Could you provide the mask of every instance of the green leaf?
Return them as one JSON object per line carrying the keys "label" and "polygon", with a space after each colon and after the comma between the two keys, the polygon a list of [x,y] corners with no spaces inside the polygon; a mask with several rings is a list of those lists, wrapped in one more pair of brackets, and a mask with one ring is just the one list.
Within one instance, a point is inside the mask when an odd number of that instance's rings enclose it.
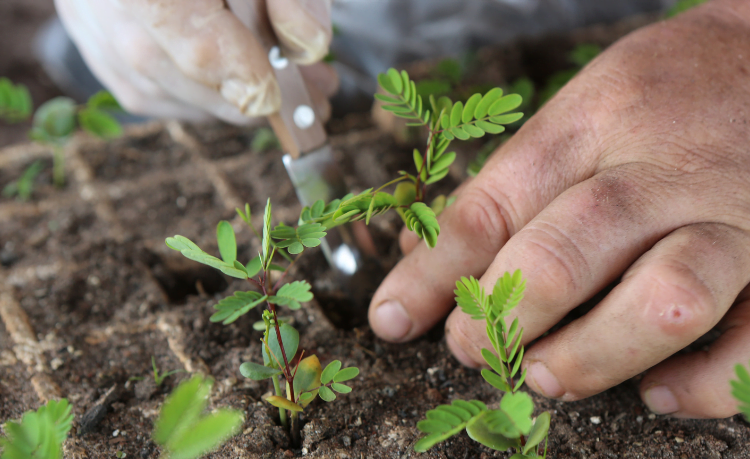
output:
{"label": "green leaf", "polygon": [[476,126],[471,124],[467,124],[467,125],[462,126],[462,129],[469,135],[474,138],[480,138],[484,136],[485,134],[484,130]]}
{"label": "green leaf", "polygon": [[259,273],[262,268],[262,264],[261,261],[260,256],[256,256],[248,262],[245,268],[247,274],[249,278],[253,277]]}
{"label": "green leaf", "polygon": [[389,68],[387,71],[387,75],[390,80],[392,86],[395,90],[394,94],[398,94],[399,95],[403,94],[404,89],[403,81],[401,75],[397,70],[393,68]]}
{"label": "green leaf", "polygon": [[89,98],[86,104],[88,108],[105,110],[122,111],[122,107],[111,93],[105,90],[101,90],[89,97]]}
{"label": "green leaf", "polygon": [[92,108],[84,108],[78,112],[78,122],[83,129],[96,137],[106,140],[118,137],[122,134],[122,127],[116,119],[104,111]]}
{"label": "green leaf", "polygon": [[327,384],[332,381],[334,376],[338,373],[341,368],[342,364],[340,360],[335,360],[330,362],[323,371],[321,377],[321,384]]}
{"label": "green leaf", "polygon": [[[314,355],[310,355],[301,361],[295,370],[294,383],[295,399],[299,399],[302,392],[311,391],[307,392],[314,396],[318,394],[317,388],[321,385],[321,377],[322,369],[318,357]],[[312,400],[312,398],[300,404],[305,408]]]}
{"label": "green leaf", "polygon": [[750,374],[743,365],[737,364],[735,367],[735,372],[738,380],[731,380],[730,384],[732,388],[731,394],[739,402],[738,409],[744,415],[746,419],[750,419]]}
{"label": "green leaf", "polygon": [[200,416],[207,404],[213,380],[197,375],[182,383],[168,396],[154,425],[153,440],[162,447],[170,458],[189,459],[194,459],[216,448],[228,438],[237,433],[243,421],[241,413],[235,410],[221,410],[205,416]]}
{"label": "green leaf", "polygon": [[454,104],[451,111],[450,116],[450,126],[455,127],[461,124],[462,119],[463,109],[464,108],[463,103],[459,101]]}
{"label": "green leaf", "polygon": [[505,451],[513,447],[521,448],[518,439],[511,439],[497,433],[493,432],[489,429],[485,418],[492,412],[486,411],[475,417],[467,424],[466,429],[467,433],[471,439],[480,443],[485,446],[498,451]]}
{"label": "green leaf", "polygon": [[473,319],[478,320],[483,320],[489,308],[489,299],[486,294],[484,288],[479,285],[479,281],[472,276],[469,278],[463,277],[456,282],[455,301],[462,310]]}
{"label": "green leaf", "polygon": [[283,225],[277,226],[271,233],[271,237],[278,240],[275,245],[280,248],[286,248],[292,254],[300,254],[306,247],[310,248],[319,246],[323,237],[326,235],[325,226],[319,223],[305,223],[295,228]]}
{"label": "green leaf", "polygon": [[174,237],[170,237],[165,240],[166,245],[171,249],[179,251],[187,250],[202,251],[197,245],[187,238],[183,236],[179,235],[175,235]]}
{"label": "green leaf", "polygon": [[488,133],[493,134],[499,134],[505,131],[505,127],[501,125],[492,123],[487,121],[480,121],[475,122],[476,126],[481,129]]}
{"label": "green leaf", "polygon": [[222,220],[217,226],[217,239],[219,251],[223,260],[227,263],[233,264],[236,259],[237,251],[235,232],[229,222]]}
{"label": "green leaf", "polygon": [[31,115],[32,107],[32,101],[28,90],[23,84],[14,85],[8,78],[0,78],[0,118],[8,122],[13,123],[26,120]]}
{"label": "green leaf", "polygon": [[431,175],[435,175],[449,168],[449,167],[455,160],[456,156],[456,152],[451,152],[443,155],[436,161],[432,165],[429,171]]}
{"label": "green leaf", "polygon": [[332,383],[331,388],[335,391],[344,394],[352,392],[352,388],[343,384],[337,383]]}
{"label": "green leaf", "polygon": [[62,444],[66,439],[73,420],[72,408],[65,398],[58,401],[52,400],[35,411],[27,411],[23,416],[20,423],[9,421],[4,426],[7,437],[0,439],[0,447],[3,451],[2,459],[57,459],[62,458]]}
{"label": "green leaf", "polygon": [[493,353],[489,350],[484,347],[481,351],[481,355],[482,355],[486,363],[497,373],[501,375],[504,374],[505,369],[502,363],[498,357]]}
{"label": "green leaf", "polygon": [[[268,348],[264,347],[263,351],[264,365],[277,368],[277,360],[282,366],[284,362],[276,331],[273,327],[267,340]],[[297,351],[299,343],[299,333],[291,325],[285,324],[279,324],[279,330],[287,359],[290,360],[293,358]],[[275,359],[268,354],[269,348],[272,355],[276,357]]]}
{"label": "green leaf", "polygon": [[468,402],[459,400],[455,400],[451,405],[440,405],[434,409],[426,413],[426,420],[420,421],[417,425],[418,429],[425,433],[429,434],[418,441],[413,448],[418,452],[424,452],[436,444],[447,439],[463,430],[474,418],[480,415],[488,409],[482,402],[473,400]]}
{"label": "green leaf", "polygon": [[485,422],[489,430],[494,433],[498,433],[509,438],[518,438],[522,435],[527,435],[530,431],[532,424],[533,402],[531,398],[528,394],[521,392],[513,393],[507,392],[503,397],[501,401],[499,410],[491,410],[485,417]]}
{"label": "green leaf", "polygon": [[452,127],[448,132],[457,138],[461,140],[467,140],[471,138],[471,136],[461,127]]}
{"label": "green leaf", "polygon": [[57,97],[42,104],[36,111],[33,120],[33,128],[39,136],[49,142],[60,142],[72,134],[76,125],[76,104],[72,99],[65,97]]}
{"label": "green leaf", "polygon": [[359,369],[355,367],[348,367],[337,372],[333,377],[333,381],[337,383],[344,382],[352,379],[356,377],[359,373]]}
{"label": "green leaf", "polygon": [[299,412],[303,411],[303,407],[281,396],[272,395],[265,398],[264,400],[270,404],[276,407],[292,411]]}
{"label": "green leaf", "polygon": [[403,102],[402,100],[389,96],[381,94],[375,94],[374,96],[376,100],[391,104],[402,104]]}
{"label": "green leaf", "polygon": [[329,388],[325,386],[321,386],[319,390],[319,394],[320,398],[327,402],[330,402],[336,399],[336,396],[334,392]]}
{"label": "green leaf", "polygon": [[441,421],[435,420],[429,420],[425,419],[427,420],[422,420],[417,423],[417,427],[421,432],[430,434],[431,433],[442,433],[449,430],[453,427],[452,425]]}
{"label": "green leaf", "polygon": [[492,104],[488,111],[488,115],[493,116],[493,117],[517,108],[521,105],[522,101],[521,95],[514,94],[510,94],[502,97]]}
{"label": "green leaf", "polygon": [[294,310],[301,308],[301,302],[306,302],[312,300],[313,295],[310,291],[311,285],[305,281],[295,281],[291,283],[283,285],[277,292],[275,296],[269,297],[268,301],[273,304],[284,305]]}
{"label": "green leaf", "polygon": [[394,192],[394,196],[398,206],[405,205],[411,205],[414,201],[416,194],[416,192],[414,184],[410,182],[399,182]]}
{"label": "green leaf", "polygon": [[389,76],[384,73],[380,73],[377,78],[380,86],[386,91],[391,94],[395,95],[399,95],[401,91],[397,91],[395,86],[393,85]]}
{"label": "green leaf", "polygon": [[498,279],[494,287],[492,295],[492,309],[495,314],[499,316],[506,316],[512,309],[516,307],[523,298],[525,287],[525,281],[520,270],[516,270],[512,275],[508,272]]}
{"label": "green leaf", "polygon": [[406,210],[401,213],[408,229],[415,232],[420,238],[424,239],[428,246],[431,248],[435,247],[440,230],[435,213],[429,206],[421,202],[415,202]]}
{"label": "green leaf", "polygon": [[240,373],[246,378],[257,381],[263,380],[282,373],[281,369],[276,369],[272,368],[252,362],[245,362],[240,365]]}
{"label": "green leaf", "polygon": [[523,113],[518,112],[516,113],[512,113],[504,115],[490,117],[489,120],[490,122],[498,124],[510,124],[515,122],[523,118]]}
{"label": "green leaf", "polygon": [[510,392],[511,390],[504,378],[497,374],[487,369],[483,369],[481,372],[482,377],[491,385],[497,389],[506,392]]}
{"label": "green leaf", "polygon": [[503,94],[503,90],[500,88],[494,88],[487,92],[482,98],[475,110],[474,115],[475,119],[480,119],[484,118],[487,114],[490,108],[495,102],[501,98]]}
{"label": "green leaf", "polygon": [[264,213],[264,220],[262,241],[260,257],[262,266],[266,270],[271,261],[270,258],[271,236],[270,237],[271,229],[271,213],[272,207],[270,198],[268,198]]}
{"label": "green leaf", "polygon": [[186,249],[181,251],[181,252],[185,257],[198,262],[215,268],[230,276],[242,279],[246,279],[248,277],[246,271],[235,268],[234,266],[227,263],[200,250],[192,250]]}
{"label": "green leaf", "polygon": [[538,415],[535,422],[529,433],[522,451],[524,455],[527,454],[547,437],[550,425],[551,416],[549,412],[546,411]]}
{"label": "green leaf", "polygon": [[245,210],[244,214],[241,209],[237,208],[236,209],[237,214],[249,225],[253,224],[252,223],[252,219],[251,210],[248,202],[245,205]]}
{"label": "green leaf", "polygon": [[269,297],[254,291],[236,291],[233,296],[226,297],[213,306],[218,311],[210,317],[210,322],[218,322],[222,321],[226,325],[232,323],[255,307],[265,301]]}
{"label": "green leaf", "polygon": [[479,104],[482,99],[482,94],[473,94],[467,101],[462,113],[462,123],[468,123],[474,119],[474,115]]}

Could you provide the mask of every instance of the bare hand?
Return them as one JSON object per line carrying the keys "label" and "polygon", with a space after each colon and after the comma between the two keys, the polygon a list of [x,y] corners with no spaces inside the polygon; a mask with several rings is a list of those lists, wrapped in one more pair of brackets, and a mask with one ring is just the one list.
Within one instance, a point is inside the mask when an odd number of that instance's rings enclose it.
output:
{"label": "bare hand", "polygon": [[[502,273],[520,268],[527,279],[526,297],[515,312],[525,330],[524,341],[539,340],[526,351],[527,384],[545,396],[567,400],[586,398],[648,370],[641,384],[641,396],[654,412],[684,417],[726,417],[738,412],[728,382],[733,376],[733,366],[750,360],[750,169],[750,4],[734,0],[715,0],[673,19],[638,31],[611,47],[571,82],[494,155],[478,176],[460,190],[457,201],[441,215],[442,233],[433,251],[408,236],[401,239],[407,255],[380,286],[369,311],[374,331],[385,340],[403,342],[423,334],[454,307],[452,290],[459,276],[481,276],[481,283],[489,289]],[[481,347],[489,347],[483,324],[454,309],[446,325],[448,344],[457,358],[466,365],[479,366]],[[590,313],[549,335],[542,336],[566,314],[620,277],[620,282]],[[707,352],[674,355],[718,324],[723,333]]]}

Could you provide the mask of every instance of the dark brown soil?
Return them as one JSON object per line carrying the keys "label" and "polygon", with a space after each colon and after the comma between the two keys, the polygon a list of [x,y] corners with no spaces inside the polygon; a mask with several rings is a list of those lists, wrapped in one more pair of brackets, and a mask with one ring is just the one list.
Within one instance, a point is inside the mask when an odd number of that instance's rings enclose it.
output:
{"label": "dark brown soil", "polygon": [[[62,190],[42,186],[31,203],[0,199],[0,420],[13,419],[50,397],[65,396],[73,403],[77,424],[66,444],[66,457],[113,458],[120,450],[130,458],[158,458],[158,450],[149,439],[155,417],[166,394],[187,374],[172,375],[159,389],[148,381],[152,355],[161,370],[183,369],[208,373],[217,380],[210,406],[230,406],[245,411],[244,430],[210,458],[277,458],[294,457],[372,459],[415,457],[412,447],[419,437],[415,425],[428,409],[456,398],[478,398],[492,405],[499,398],[476,371],[464,369],[449,355],[440,326],[410,345],[391,345],[376,339],[365,324],[351,329],[334,328],[326,317],[327,302],[312,302],[291,315],[301,334],[301,346],[325,362],[335,359],[360,368],[354,391],[332,403],[314,402],[303,417],[303,448],[292,449],[271,408],[260,400],[270,385],[246,380],[237,372],[241,362],[258,358],[261,336],[250,327],[259,314],[251,313],[228,327],[208,322],[212,306],[220,298],[246,285],[186,260],[165,246],[163,238],[179,233],[191,238],[209,252],[216,251],[214,227],[220,219],[234,219],[234,206],[248,201],[257,216],[270,195],[277,219],[293,222],[300,211],[277,151],[250,151],[251,133],[222,126],[192,127],[154,124],[131,129],[125,138],[106,144],[79,138],[67,149],[69,185]],[[750,458],[750,430],[740,417],[721,420],[677,420],[650,414],[638,397],[636,379],[590,399],[568,404],[535,397],[538,410],[551,410],[550,457],[595,458]],[[375,128],[367,116],[355,116],[332,123],[332,143],[354,191],[380,184],[410,164],[410,150]],[[480,53],[486,75],[474,82],[500,84],[527,72],[540,81],[545,78],[539,58],[550,45],[562,53],[578,41],[597,39],[605,45],[631,25],[620,29],[594,28],[570,37],[525,42],[517,46]],[[508,456],[474,444],[462,433],[422,456],[434,458],[483,458]],[[46,158],[46,151],[30,146],[0,150],[0,188],[36,158]],[[386,269],[397,261],[398,218],[392,216],[375,220],[372,227]],[[113,385],[117,394],[103,418],[84,435],[80,420]],[[320,258],[312,257],[296,270],[293,277],[312,279],[319,290],[325,290],[326,268]],[[236,223],[241,254],[247,258],[258,249],[249,229]],[[451,189],[464,178],[465,156],[452,170],[444,188]],[[566,64],[558,60],[547,72]]]}

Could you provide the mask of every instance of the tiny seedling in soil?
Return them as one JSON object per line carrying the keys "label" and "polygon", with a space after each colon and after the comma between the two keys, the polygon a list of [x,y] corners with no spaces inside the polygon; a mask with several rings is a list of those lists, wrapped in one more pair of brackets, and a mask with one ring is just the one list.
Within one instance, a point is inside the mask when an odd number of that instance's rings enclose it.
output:
{"label": "tiny seedling in soil", "polygon": [[[33,140],[50,147],[53,152],[53,182],[56,187],[62,187],[65,181],[64,162],[64,147],[76,130],[80,128],[96,137],[107,140],[122,135],[122,126],[109,112],[121,111],[121,107],[108,91],[100,91],[89,98],[85,105],[77,105],[73,99],[65,97],[56,97],[42,104],[34,113],[29,137]],[[0,119],[10,123],[16,123],[26,121],[31,117],[33,108],[32,100],[26,87],[22,85],[15,85],[6,78],[0,78]],[[22,187],[18,180],[14,188],[22,199],[21,191]],[[11,183],[11,188],[5,187],[9,190],[15,190]],[[33,180],[24,186],[33,185]],[[29,190],[27,196],[32,195]],[[28,168],[24,176],[29,172]]]}
{"label": "tiny seedling in soil", "polygon": [[155,423],[152,438],[162,449],[162,458],[181,459],[195,459],[216,449],[228,439],[237,434],[244,420],[241,411],[229,409],[220,409],[204,415],[213,383],[212,379],[200,375],[196,375],[180,384],[166,399]]}
{"label": "tiny seedling in soil", "polygon": [[[426,104],[406,72],[389,69],[387,73],[379,75],[378,80],[386,94],[376,94],[376,98],[385,103],[382,108],[408,120],[409,124],[426,130],[427,140],[423,151],[415,149],[412,155],[416,170],[413,174],[402,170],[397,178],[376,189],[368,189],[356,195],[351,194],[327,203],[321,200],[309,207],[303,208],[296,226],[288,226],[282,223],[272,228],[272,209],[270,198],[265,207],[260,233],[253,225],[250,207],[247,203],[244,210],[237,209],[238,214],[261,241],[259,254],[245,263],[238,261],[236,237],[232,225],[226,220],[217,225],[217,240],[220,258],[208,254],[186,237],[178,235],[166,239],[167,245],[189,259],[211,266],[230,276],[246,280],[254,289],[246,291],[237,291],[214,306],[216,311],[209,320],[230,324],[257,306],[265,304],[267,308],[262,314],[262,322],[253,327],[263,331],[260,362],[245,362],[240,367],[241,375],[254,380],[272,379],[275,394],[267,397],[266,401],[279,409],[280,421],[288,431],[294,445],[300,445],[299,414],[318,396],[325,401],[333,401],[337,394],[351,393],[352,388],[344,383],[356,377],[360,371],[355,368],[342,368],[342,362],[335,360],[323,368],[316,355],[307,355],[303,349],[298,358],[299,334],[288,322],[279,317],[278,308],[283,306],[295,310],[300,308],[302,303],[312,300],[311,284],[303,280],[284,283],[289,270],[305,249],[319,246],[328,229],[348,222],[363,220],[368,224],[373,217],[395,208],[409,230],[415,232],[430,247],[435,247],[440,231],[437,216],[452,200],[442,196],[436,197],[430,205],[426,205],[427,187],[446,177],[457,154],[447,150],[454,139],[466,140],[503,132],[504,126],[520,119],[523,113],[510,113],[522,104],[522,98],[516,94],[504,95],[501,88],[490,89],[486,94],[474,94],[465,102],[452,102],[448,97],[432,98]],[[271,271],[281,271],[277,280],[272,281]],[[393,194],[384,190],[394,186]]]}
{"label": "tiny seedling in soil", "polygon": [[19,201],[27,201],[31,198],[33,191],[35,179],[43,169],[42,161],[37,160],[28,167],[23,173],[19,179],[8,184],[2,189],[2,196],[9,197],[18,196]]}
{"label": "tiny seedling in soil", "polygon": [[153,355],[151,360],[152,364],[152,369],[153,373],[154,381],[157,387],[161,386],[161,385],[166,378],[172,375],[186,371],[184,370],[178,369],[165,372],[160,374]]}
{"label": "tiny seedling in soil", "polygon": [[73,419],[72,409],[66,398],[58,401],[52,400],[35,411],[29,411],[24,414],[20,422],[9,421],[5,423],[4,428],[7,436],[0,439],[0,448],[2,452],[0,459],[62,459],[62,445],[70,431]]}
{"label": "tiny seedling in soil", "polygon": [[486,333],[494,349],[482,349],[481,353],[489,369],[483,369],[481,373],[486,382],[504,393],[498,409],[490,409],[479,400],[455,400],[449,405],[441,405],[427,412],[426,419],[419,422],[416,427],[427,435],[418,441],[414,448],[417,452],[423,452],[465,429],[470,438],[492,449],[500,451],[515,450],[512,459],[539,457],[540,443],[545,442],[542,458],[546,456],[546,443],[550,422],[550,412],[543,412],[534,420],[532,416],[534,406],[530,395],[519,391],[526,377],[526,369],[519,375],[525,347],[521,345],[523,329],[515,318],[509,326],[505,319],[522,299],[525,287],[521,272],[517,270],[512,274],[506,272],[496,283],[491,293],[487,294],[485,290],[474,277],[460,279],[456,284],[456,301],[460,308],[473,319],[486,321]]}

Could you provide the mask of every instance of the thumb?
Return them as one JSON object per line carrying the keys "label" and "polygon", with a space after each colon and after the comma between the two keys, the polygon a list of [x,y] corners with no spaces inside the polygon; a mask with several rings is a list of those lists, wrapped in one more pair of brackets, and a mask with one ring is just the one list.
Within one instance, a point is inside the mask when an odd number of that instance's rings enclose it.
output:
{"label": "thumb", "polygon": [[323,59],[327,53],[332,38],[331,9],[331,0],[266,0],[269,18],[275,33],[283,49],[284,54],[299,64],[306,65],[314,63]]}
{"label": "thumb", "polygon": [[183,74],[194,80],[218,91],[228,101],[239,108],[245,116],[265,116],[278,111],[281,103],[280,91],[266,53],[256,38],[224,4],[223,0],[184,0],[180,1],[160,0],[133,0],[129,2],[121,2],[143,25],[174,62]]}

